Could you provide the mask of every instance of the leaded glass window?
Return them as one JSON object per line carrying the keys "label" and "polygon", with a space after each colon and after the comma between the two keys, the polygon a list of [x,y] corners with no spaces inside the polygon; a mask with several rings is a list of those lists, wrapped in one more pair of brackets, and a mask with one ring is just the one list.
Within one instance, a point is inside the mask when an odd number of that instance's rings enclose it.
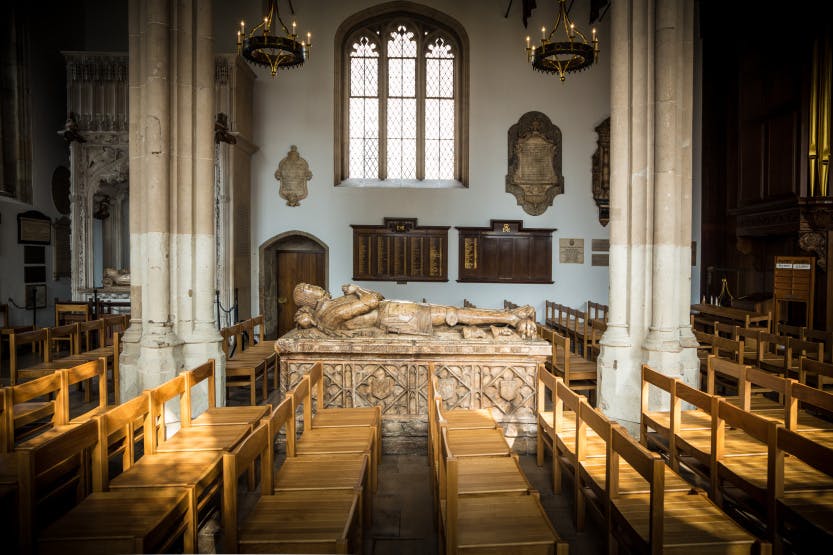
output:
{"label": "leaded glass window", "polygon": [[342,103],[340,164],[337,157],[337,181],[366,185],[443,186],[464,181],[463,141],[462,93],[461,40],[448,28],[412,14],[394,14],[355,26],[344,41],[343,88],[348,94]]}

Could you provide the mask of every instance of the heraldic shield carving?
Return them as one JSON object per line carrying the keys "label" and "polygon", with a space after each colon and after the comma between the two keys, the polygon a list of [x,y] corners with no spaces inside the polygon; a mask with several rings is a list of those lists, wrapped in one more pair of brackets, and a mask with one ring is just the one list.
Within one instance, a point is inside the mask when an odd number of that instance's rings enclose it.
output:
{"label": "heraldic shield carving", "polygon": [[275,173],[275,177],[280,183],[279,196],[287,201],[287,205],[292,207],[299,206],[299,201],[307,197],[308,193],[308,188],[307,183],[312,176],[309,166],[306,160],[299,155],[296,145],[292,145],[290,150],[287,155],[279,164],[278,168]]}
{"label": "heraldic shield carving", "polygon": [[532,111],[523,115],[517,123],[510,127],[508,134],[508,172],[506,178],[506,191],[514,195],[527,214],[534,215],[541,215],[552,205],[555,195],[564,193],[564,179],[562,173],[562,141],[560,129],[542,112]]}

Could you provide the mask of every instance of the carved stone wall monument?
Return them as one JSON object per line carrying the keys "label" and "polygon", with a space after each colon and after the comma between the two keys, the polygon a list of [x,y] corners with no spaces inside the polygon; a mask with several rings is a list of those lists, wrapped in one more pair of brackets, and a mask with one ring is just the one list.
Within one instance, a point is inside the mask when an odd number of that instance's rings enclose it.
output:
{"label": "carved stone wall monument", "polygon": [[595,128],[597,135],[597,148],[592,157],[592,187],[593,197],[599,209],[599,222],[605,227],[609,221],[610,187],[610,117],[608,117]]}
{"label": "carved stone wall monument", "polygon": [[308,193],[307,181],[313,177],[306,160],[299,155],[296,145],[292,145],[290,150],[287,155],[279,164],[278,168],[275,173],[275,177],[280,183],[279,195],[287,201],[287,205],[291,207],[299,206],[299,201],[307,197]]}
{"label": "carved stone wall monument", "polygon": [[542,215],[551,204],[555,196],[564,192],[564,178],[562,174],[562,141],[560,129],[542,112],[532,111],[521,116],[517,123],[511,126],[508,133],[508,172],[506,178],[506,191],[516,196],[517,202],[529,215]]}

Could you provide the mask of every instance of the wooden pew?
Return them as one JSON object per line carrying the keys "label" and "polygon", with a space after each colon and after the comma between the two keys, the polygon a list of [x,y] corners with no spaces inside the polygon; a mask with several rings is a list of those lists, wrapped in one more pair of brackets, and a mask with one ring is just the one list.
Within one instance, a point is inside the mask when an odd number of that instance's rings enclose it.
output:
{"label": "wooden pew", "polygon": [[21,444],[35,445],[67,430],[66,390],[62,387],[60,374],[54,371],[51,375],[45,376],[6,388],[4,418],[3,424],[5,441],[1,451],[8,453],[12,452]]}
{"label": "wooden pew", "polygon": [[[577,467],[576,492],[576,528],[580,531],[584,528],[585,508],[587,500],[604,523],[608,518],[607,480],[607,464],[612,448],[611,438],[613,429],[617,424],[611,422],[600,412],[592,407],[585,401],[581,401],[579,408],[579,420],[576,444]],[[620,460],[618,464],[619,494],[637,494],[650,492],[649,484],[643,480],[637,471],[624,460]],[[667,469],[663,487],[665,492],[687,491],[692,487],[675,472]],[[592,432],[594,438],[600,438],[602,442],[587,443],[586,436],[588,432]]]}
{"label": "wooden pew", "polygon": [[273,389],[278,389],[279,383],[279,379],[278,356],[275,350],[275,342],[265,340],[265,325],[264,316],[261,314],[243,321],[242,325],[248,336],[248,341],[243,341],[244,353],[251,356],[260,357],[266,362],[267,368],[267,374],[270,367],[273,369]]}
{"label": "wooden pew", "polygon": [[[369,427],[375,430],[376,434],[375,444],[377,452],[376,459],[380,459],[382,452],[382,430],[381,407],[377,405],[373,407],[326,407],[323,366],[321,362],[316,362],[308,373],[310,384],[310,392],[314,394],[317,409],[312,417],[311,424],[312,428],[334,428],[338,429],[358,427]],[[432,368],[429,363],[429,373]],[[429,402],[431,397],[429,392]]]}
{"label": "wooden pew", "polygon": [[801,357],[799,361],[799,383],[808,384],[808,378],[812,376],[818,389],[824,390],[824,384],[833,381],[833,363],[820,362],[809,359],[805,357]]}
{"label": "wooden pew", "polygon": [[[189,530],[186,544],[197,546],[197,531],[201,522],[207,520],[218,505],[214,500],[219,492],[222,479],[222,455],[220,451],[152,453],[152,434],[144,432],[151,429],[150,393],[146,391],[136,397],[96,417],[97,441],[93,455],[93,488],[95,492],[164,491],[181,489],[187,492]],[[120,473],[111,478],[110,471],[113,455],[122,452]]]}
{"label": "wooden pew", "polygon": [[281,431],[285,431],[287,455],[273,476],[273,493],[278,493],[283,491],[300,492],[312,490],[330,490],[334,489],[360,492],[360,500],[362,523],[369,525],[372,520],[372,501],[370,460],[368,454],[352,454],[297,457],[295,446],[295,421],[292,412],[291,400],[287,396],[262,422],[267,425],[269,432],[269,442],[273,449],[273,460],[277,460],[274,451],[275,443]]}
{"label": "wooden pew", "polygon": [[786,369],[787,361],[792,358],[789,345],[789,339],[785,336],[781,336],[762,332],[759,336],[759,342],[757,358],[757,366],[764,370],[778,374],[786,374]]}
{"label": "wooden pew", "polygon": [[441,539],[445,553],[492,553],[567,554],[567,544],[561,541],[548,519],[536,492],[532,494],[495,495],[482,492],[477,495],[460,495],[460,474],[458,465],[463,460],[456,456],[448,436],[449,431],[441,426],[440,464],[444,467],[444,502],[441,508]]}
{"label": "wooden pew", "polygon": [[[292,391],[287,392],[287,396],[291,399],[293,415],[297,415],[300,407],[303,411],[303,417],[304,427],[303,432],[294,442],[294,452],[287,454],[291,456],[301,456],[342,455],[347,454],[356,455],[367,454],[370,460],[371,472],[371,485],[374,493],[378,486],[378,464],[376,443],[377,431],[372,427],[368,426],[345,428],[314,428],[306,424],[312,422],[313,418],[312,409],[310,380],[307,374],[296,386]],[[297,426],[293,426],[292,431],[297,430]]]}
{"label": "wooden pew", "polygon": [[564,471],[571,475],[575,481],[575,476],[578,455],[577,450],[577,435],[583,434],[582,442],[587,445],[587,457],[600,456],[599,446],[603,446],[604,442],[591,430],[579,429],[581,422],[578,415],[582,401],[586,401],[585,397],[578,394],[566,386],[561,378],[556,378],[553,402],[554,412],[554,439],[553,484],[554,492],[560,493],[562,485],[562,475]]}
{"label": "wooden pew", "polygon": [[267,362],[261,357],[247,357],[240,354],[242,350],[242,329],[240,324],[221,329],[222,349],[226,358],[225,368],[226,376],[226,389],[234,387],[248,387],[250,391],[250,405],[257,405],[256,398],[257,394],[256,381],[262,379],[262,392],[264,401],[268,394]]}
{"label": "wooden pew", "polygon": [[[79,423],[92,418],[98,414],[102,414],[115,406],[108,404],[107,358],[102,357],[98,359],[83,363],[68,369],[59,370],[62,386],[65,392],[66,408],[66,418],[69,423]],[[84,384],[84,391],[91,391],[95,385],[98,389],[98,400],[96,405],[82,413],[72,416],[73,410],[70,401],[70,387],[76,384]]]}
{"label": "wooden pew", "polygon": [[181,421],[181,428],[168,437],[165,406],[168,401],[179,401],[180,415],[190,414],[191,408],[186,399],[186,374],[180,374],[167,382],[150,390],[150,403],[151,427],[145,433],[152,439],[146,445],[150,453],[210,451],[221,451],[233,449],[252,429],[251,424],[221,424],[209,426],[199,426],[191,425],[190,421],[183,417]]}
{"label": "wooden pew", "polygon": [[776,527],[773,531],[776,541],[776,547],[782,547],[785,541],[795,553],[819,551],[819,546],[828,545],[833,541],[833,489],[791,488],[787,479],[788,465],[796,466],[803,465],[804,477],[808,483],[812,483],[821,475],[829,478],[833,477],[833,448],[817,443],[801,434],[779,427],[776,432],[775,450],[770,460],[769,472],[773,477],[773,482],[767,490],[769,511],[773,514]]}
{"label": "wooden pew", "polygon": [[[697,490],[679,491],[666,491],[666,467],[659,455],[648,451],[633,439],[619,425],[612,428],[610,455],[608,459],[608,476],[607,489],[609,504],[608,533],[611,546],[617,545],[636,552],[647,553],[683,552],[696,553],[705,552],[757,553],[769,548],[733,521],[707,498],[705,494]],[[623,461],[649,484],[646,492],[628,493],[622,486],[631,482],[622,475]]]}
{"label": "wooden pew", "polygon": [[10,364],[10,385],[14,387],[23,377],[17,361],[17,349],[22,346],[31,345],[33,352],[40,352],[42,362],[47,362],[51,361],[50,334],[49,328],[40,328],[42,329],[22,332],[12,332],[8,335]]}
{"label": "wooden pew", "polygon": [[16,446],[18,493],[19,548],[22,553],[32,552],[36,536],[46,525],[78,503],[90,492],[91,485],[89,473],[90,453],[97,438],[95,425],[91,420],[79,425],[53,429],[54,433],[41,437],[39,441],[32,441]]}
{"label": "wooden pew", "polygon": [[[778,527],[777,516],[768,489],[776,487],[771,464],[775,464],[778,423],[741,409],[724,401],[719,401],[714,441],[715,449],[713,454],[712,487],[717,504],[723,506],[727,497],[731,497],[733,503],[761,519],[766,528],[768,537],[774,540]],[[813,469],[800,460],[792,458],[783,461],[780,471],[783,481],[781,491],[833,490],[833,477]],[[725,440],[726,426],[731,426],[753,438],[760,445],[756,453],[748,453],[743,456],[729,456],[729,452],[733,447],[732,442]],[[743,493],[737,496],[736,489]]]}
{"label": "wooden pew", "polygon": [[184,406],[192,407],[192,400],[194,389],[204,382],[207,387],[207,396],[208,408],[198,415],[194,416],[191,409],[181,415],[186,426],[200,426],[231,425],[247,424],[253,427],[257,425],[261,419],[269,415],[271,408],[271,404],[247,406],[232,406],[216,407],[216,400],[215,363],[214,359],[210,359],[205,363],[184,373],[186,381],[184,396]]}
{"label": "wooden pew", "polygon": [[552,345],[552,354],[550,364],[550,368],[553,374],[563,379],[566,386],[575,391],[587,392],[591,395],[595,393],[597,382],[597,364],[572,353],[570,349],[570,339],[557,333],[553,333],[550,338]]}
{"label": "wooden pew", "polygon": [[452,429],[448,427],[448,421],[446,420],[441,398],[435,397],[434,402],[437,418],[437,425],[440,433],[445,426],[449,447],[455,452],[455,456],[459,458],[466,457],[507,457],[511,455],[511,450],[505,438],[503,430],[497,424],[492,428],[458,428]]}
{"label": "wooden pew", "polygon": [[599,319],[591,319],[588,329],[588,334],[586,338],[586,342],[584,351],[584,355],[587,360],[596,361],[600,353],[601,346],[600,341],[607,328],[607,325],[606,321]]}
{"label": "wooden pew", "polygon": [[[272,487],[272,449],[267,425],[261,425],[230,453],[224,454],[223,461],[224,470],[223,517],[225,539],[224,552],[272,552],[360,553],[362,549],[359,500],[361,492],[344,489],[323,490],[317,489],[282,491],[271,495]],[[253,464],[260,458],[262,482],[257,502],[243,522],[238,527],[237,478]]]}
{"label": "wooden pew", "polygon": [[804,333],[802,338],[809,341],[819,342],[824,344],[824,362],[833,363],[833,331],[818,330],[806,328],[804,328]]}

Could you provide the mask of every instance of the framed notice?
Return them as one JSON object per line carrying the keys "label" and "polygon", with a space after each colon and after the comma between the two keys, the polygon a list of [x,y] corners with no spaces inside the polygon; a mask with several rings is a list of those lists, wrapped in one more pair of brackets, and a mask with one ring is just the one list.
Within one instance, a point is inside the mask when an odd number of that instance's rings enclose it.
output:
{"label": "framed notice", "polygon": [[559,238],[559,263],[566,264],[584,264],[584,239],[574,238]]}
{"label": "framed notice", "polygon": [[775,326],[781,321],[782,303],[803,303],[805,307],[805,325],[812,329],[813,323],[815,263],[815,257],[798,257],[776,256],[775,261],[773,298],[775,311]]}
{"label": "framed notice", "polygon": [[18,215],[18,243],[23,244],[34,244],[47,245],[51,244],[51,237],[52,233],[51,220],[48,216],[36,211],[28,211]]}

